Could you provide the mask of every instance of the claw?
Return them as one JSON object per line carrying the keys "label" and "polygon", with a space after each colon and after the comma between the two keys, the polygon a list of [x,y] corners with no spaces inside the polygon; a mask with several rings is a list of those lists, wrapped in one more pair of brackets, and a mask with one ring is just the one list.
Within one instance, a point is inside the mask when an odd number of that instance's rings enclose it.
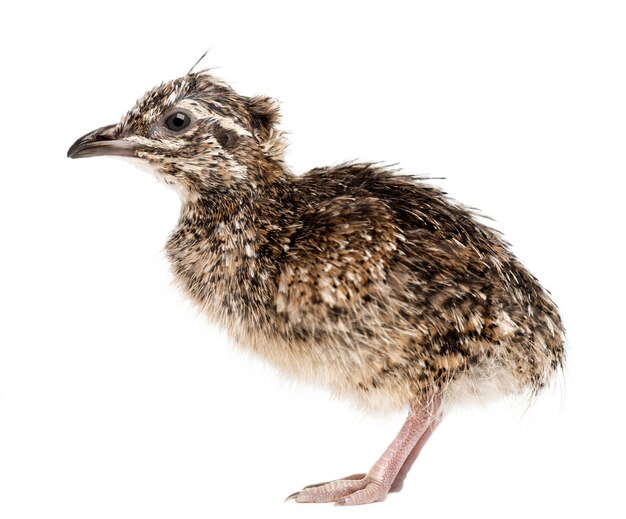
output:
{"label": "claw", "polygon": [[284,502],[288,502],[290,500],[296,500],[298,496],[300,493],[300,491],[298,491],[293,493],[286,498],[285,498]]}

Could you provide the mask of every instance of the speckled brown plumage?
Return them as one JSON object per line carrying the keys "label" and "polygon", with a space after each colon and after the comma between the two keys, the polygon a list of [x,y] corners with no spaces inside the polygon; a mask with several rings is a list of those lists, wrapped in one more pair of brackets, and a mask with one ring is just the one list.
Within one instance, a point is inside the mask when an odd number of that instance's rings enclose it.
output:
{"label": "speckled brown plumage", "polygon": [[[480,222],[473,213],[421,179],[372,164],[356,163],[316,169],[296,177],[283,162],[284,140],[276,125],[279,117],[275,102],[265,97],[243,97],[205,71],[167,82],[147,93],[118,125],[103,128],[78,140],[68,153],[71,157],[110,154],[132,156],[150,164],[159,178],[178,189],[183,203],[179,223],[165,246],[179,285],[211,319],[223,325],[238,342],[294,376],[323,386],[368,408],[387,409],[419,405],[436,397],[443,408],[467,396],[539,391],[563,362],[563,328],[555,305],[536,279],[520,264],[497,232]],[[167,118],[179,112],[191,120],[182,132],[167,128]]]}

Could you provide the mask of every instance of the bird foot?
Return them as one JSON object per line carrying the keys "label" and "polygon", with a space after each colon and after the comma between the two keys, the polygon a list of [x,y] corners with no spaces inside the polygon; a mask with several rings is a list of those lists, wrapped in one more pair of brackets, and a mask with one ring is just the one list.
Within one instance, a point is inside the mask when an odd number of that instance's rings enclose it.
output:
{"label": "bird foot", "polygon": [[302,490],[291,495],[286,500],[292,499],[299,503],[322,503],[333,502],[339,505],[354,505],[367,504],[384,500],[389,490],[383,483],[365,474],[357,474],[343,478],[328,482],[307,486]]}
{"label": "bird foot", "polygon": [[292,499],[300,503],[318,503],[333,502],[339,505],[354,505],[367,504],[384,500],[390,491],[397,491],[401,489],[405,476],[427,440],[437,425],[440,419],[439,409],[440,403],[440,398],[432,398],[420,405],[412,405],[408,416],[402,428],[392,443],[367,474],[357,474],[336,480],[309,486],[289,496],[286,500]]}

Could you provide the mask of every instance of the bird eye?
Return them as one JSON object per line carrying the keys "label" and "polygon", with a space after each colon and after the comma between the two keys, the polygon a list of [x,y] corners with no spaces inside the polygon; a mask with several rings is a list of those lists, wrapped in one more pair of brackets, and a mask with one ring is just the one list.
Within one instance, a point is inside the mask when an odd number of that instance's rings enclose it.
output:
{"label": "bird eye", "polygon": [[191,117],[184,112],[176,112],[167,117],[165,124],[168,129],[175,132],[179,132],[185,129],[190,125],[191,121]]}

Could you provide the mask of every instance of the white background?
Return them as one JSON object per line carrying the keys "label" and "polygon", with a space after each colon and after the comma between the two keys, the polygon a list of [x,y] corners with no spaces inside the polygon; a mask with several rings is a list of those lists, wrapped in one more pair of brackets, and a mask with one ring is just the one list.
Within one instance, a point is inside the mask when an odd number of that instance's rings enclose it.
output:
{"label": "white background", "polygon": [[[622,2],[429,2],[415,3],[317,2],[307,4],[200,2],[23,3],[2,7],[0,244],[0,518],[114,518],[297,517],[508,517],[623,516],[624,417],[624,194],[626,119],[626,18]],[[354,158],[398,163],[407,171],[446,179],[434,181],[454,197],[492,216],[519,256],[555,296],[569,332],[569,359],[565,379],[529,409],[511,402],[457,411],[445,419],[409,475],[404,491],[382,503],[352,509],[281,502],[304,485],[368,469],[398,431],[404,416],[365,416],[321,390],[296,385],[236,348],[189,305],[173,286],[162,247],[178,216],[178,197],[147,174],[111,157],[69,161],[65,151],[80,134],[117,120],[145,90],[160,82],[183,74],[209,46],[208,65],[245,95],[266,93],[282,101],[283,127],[290,131],[289,163],[297,172]]]}

